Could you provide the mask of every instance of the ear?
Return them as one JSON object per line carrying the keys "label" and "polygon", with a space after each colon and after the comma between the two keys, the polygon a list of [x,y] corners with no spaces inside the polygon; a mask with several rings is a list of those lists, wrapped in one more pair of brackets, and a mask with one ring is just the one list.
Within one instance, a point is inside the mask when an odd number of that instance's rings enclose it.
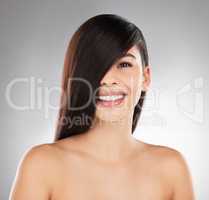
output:
{"label": "ear", "polygon": [[142,87],[142,91],[147,91],[151,82],[151,68],[148,64],[143,70],[143,78]]}

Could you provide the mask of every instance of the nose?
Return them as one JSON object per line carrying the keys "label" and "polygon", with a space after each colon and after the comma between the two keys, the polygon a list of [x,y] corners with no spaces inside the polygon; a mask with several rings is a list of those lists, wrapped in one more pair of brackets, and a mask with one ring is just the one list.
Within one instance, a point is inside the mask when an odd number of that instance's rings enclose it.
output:
{"label": "nose", "polygon": [[115,85],[119,84],[118,73],[116,70],[115,71],[113,66],[110,70],[109,68],[109,71],[106,73],[101,81],[101,86],[105,85],[109,85],[110,86],[114,84]]}

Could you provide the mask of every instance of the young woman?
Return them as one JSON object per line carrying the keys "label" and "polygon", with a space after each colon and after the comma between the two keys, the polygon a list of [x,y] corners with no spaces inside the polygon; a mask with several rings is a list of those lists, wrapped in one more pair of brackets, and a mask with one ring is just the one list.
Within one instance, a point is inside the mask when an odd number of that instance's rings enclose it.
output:
{"label": "young woman", "polygon": [[191,176],[185,160],[180,152],[169,147],[145,143],[133,137],[133,133],[139,119],[143,104],[151,79],[151,72],[146,44],[143,34],[137,26],[121,16],[110,14],[100,14],[89,19],[79,27],[72,37],[67,50],[64,64],[61,101],[55,138],[53,142],[34,146],[26,153],[19,167],[10,196],[10,200],[193,200],[194,198]]}

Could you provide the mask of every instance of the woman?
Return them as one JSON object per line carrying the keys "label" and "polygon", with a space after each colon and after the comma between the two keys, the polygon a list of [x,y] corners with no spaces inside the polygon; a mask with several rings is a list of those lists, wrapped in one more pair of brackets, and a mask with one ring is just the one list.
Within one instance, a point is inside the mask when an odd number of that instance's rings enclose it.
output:
{"label": "woman", "polygon": [[140,116],[146,93],[150,84],[151,76],[146,44],[142,33],[138,27],[121,16],[110,14],[102,14],[92,17],[80,26],[71,39],[66,53],[63,72],[62,93],[60,104],[60,109],[55,138],[53,142],[34,146],[26,153],[20,165],[10,196],[11,200],[80,200],[120,200],[193,200],[194,197],[190,173],[182,154],[176,150],[168,147],[146,143],[134,138],[133,134]]}

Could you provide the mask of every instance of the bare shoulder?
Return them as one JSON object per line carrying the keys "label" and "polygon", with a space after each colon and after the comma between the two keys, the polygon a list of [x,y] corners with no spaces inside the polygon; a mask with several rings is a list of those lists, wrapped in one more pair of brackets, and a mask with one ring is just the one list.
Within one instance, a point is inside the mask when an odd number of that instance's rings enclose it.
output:
{"label": "bare shoulder", "polygon": [[146,151],[145,151],[148,156],[153,157],[154,160],[159,161],[165,164],[169,164],[173,165],[175,163],[178,165],[185,165],[186,163],[185,159],[182,153],[179,151],[173,148],[167,146],[151,144],[149,143],[144,143],[143,141],[143,143],[145,147]]}
{"label": "bare shoulder", "polygon": [[41,144],[35,145],[26,150],[23,156],[22,157],[21,164],[25,166],[39,163],[41,165],[43,165],[50,161],[54,156],[55,149],[51,143],[44,143],[46,144]]}
{"label": "bare shoulder", "polygon": [[193,200],[195,199],[194,194],[192,179],[192,178],[188,164],[185,158],[181,152],[173,148],[166,146],[160,145],[146,144],[147,146],[149,156],[153,158],[157,163],[161,170],[161,173],[167,178],[168,182],[172,187],[172,192],[173,196],[171,197],[175,200],[178,199]]}
{"label": "bare shoulder", "polygon": [[25,158],[28,158],[36,156],[42,156],[48,154],[49,152],[52,148],[52,147],[51,143],[43,143],[45,144],[41,144],[35,145],[26,150],[25,154]]}
{"label": "bare shoulder", "polygon": [[38,199],[48,199],[50,195],[51,191],[52,174],[53,170],[53,164],[55,163],[53,154],[53,150],[52,145],[48,144],[40,144],[29,148],[23,155],[18,165],[15,178],[12,186],[10,195],[10,199],[23,199],[21,200],[29,199],[33,200]]}
{"label": "bare shoulder", "polygon": [[61,142],[57,143],[53,142],[54,143],[47,143],[35,145],[26,151],[25,155],[23,157],[22,165],[28,166],[26,165],[28,165],[32,167],[33,165],[37,170],[37,166],[38,167],[43,170],[40,170],[40,173],[48,174],[49,177],[53,177],[52,176],[57,169],[58,171],[59,163],[63,160],[62,153],[64,150],[65,144],[64,146]]}
{"label": "bare shoulder", "polygon": [[70,155],[70,150],[73,150],[74,145],[73,144],[72,139],[63,139],[58,141],[50,143],[47,143],[35,145],[26,151],[25,155],[23,156],[24,160],[29,160],[32,162],[39,162],[43,163],[43,165],[48,163],[49,165],[49,162],[55,162],[60,161],[61,157],[59,156],[65,152],[69,153]]}
{"label": "bare shoulder", "polygon": [[185,174],[188,173],[188,165],[185,158],[182,153],[178,150],[167,146],[160,145],[148,144],[146,142],[147,150],[147,154],[151,157],[163,167],[164,170],[170,172],[168,173],[172,176],[178,175],[176,173],[185,173]]}
{"label": "bare shoulder", "polygon": [[18,166],[18,170],[19,174],[22,173],[26,174],[27,172],[29,173],[33,173],[33,175],[36,175],[37,173],[37,176],[47,177],[47,173],[48,174],[53,170],[52,166],[53,167],[57,159],[56,153],[55,149],[52,144],[48,143],[44,143],[46,144],[41,144],[35,145],[26,150],[21,159]]}

